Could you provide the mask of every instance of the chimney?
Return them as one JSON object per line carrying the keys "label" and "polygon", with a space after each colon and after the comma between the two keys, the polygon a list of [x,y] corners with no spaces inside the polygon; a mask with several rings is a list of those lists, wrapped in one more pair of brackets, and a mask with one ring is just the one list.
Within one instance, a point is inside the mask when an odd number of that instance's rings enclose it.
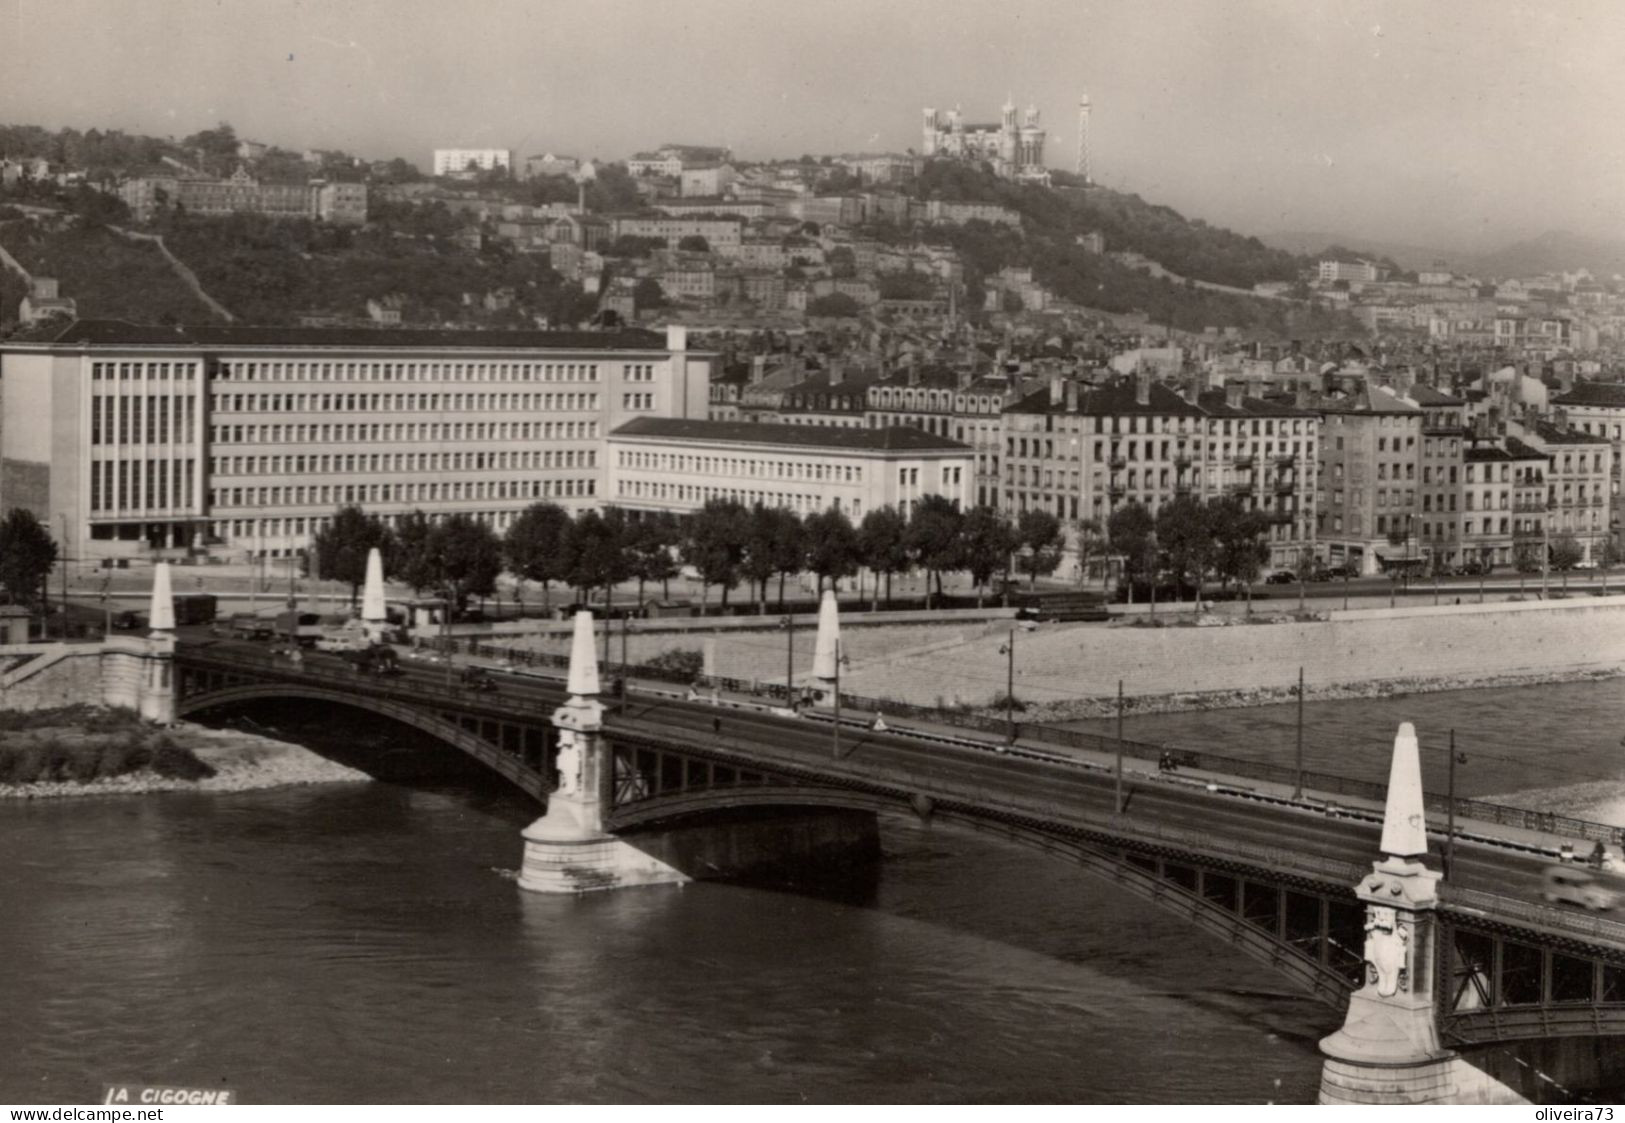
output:
{"label": "chimney", "polygon": [[1237,380],[1227,381],[1224,387],[1225,395],[1225,403],[1227,407],[1236,408],[1242,407],[1247,387],[1244,382]]}
{"label": "chimney", "polygon": [[686,326],[673,324],[667,326],[666,331],[667,342],[666,346],[668,351],[686,351],[687,345]]}
{"label": "chimney", "polygon": [[1557,406],[1552,409],[1551,416],[1552,423],[1560,430],[1567,430],[1568,426],[1567,413],[1566,408],[1562,406]]}
{"label": "chimney", "polygon": [[1049,382],[1049,405],[1053,407],[1061,405],[1064,399],[1064,380],[1059,376],[1053,376]]}
{"label": "chimney", "polygon": [[751,367],[750,384],[755,385],[760,383],[765,377],[766,373],[767,355],[763,354],[752,355]]}
{"label": "chimney", "polygon": [[841,384],[844,379],[845,369],[845,359],[832,357],[827,364],[827,384],[832,387]]}
{"label": "chimney", "polygon": [[1079,404],[1079,388],[1077,382],[1072,380],[1067,380],[1065,384],[1065,407],[1067,413],[1074,414],[1078,412]]}
{"label": "chimney", "polygon": [[1149,371],[1141,369],[1136,372],[1135,379],[1135,400],[1138,405],[1145,406],[1150,404],[1151,376]]}
{"label": "chimney", "polygon": [[907,383],[908,387],[913,388],[918,387],[920,383],[920,371],[918,366],[912,362],[907,364]]}
{"label": "chimney", "polygon": [[1295,386],[1294,403],[1299,408],[1308,408],[1311,404],[1311,392],[1309,386],[1300,380]]}

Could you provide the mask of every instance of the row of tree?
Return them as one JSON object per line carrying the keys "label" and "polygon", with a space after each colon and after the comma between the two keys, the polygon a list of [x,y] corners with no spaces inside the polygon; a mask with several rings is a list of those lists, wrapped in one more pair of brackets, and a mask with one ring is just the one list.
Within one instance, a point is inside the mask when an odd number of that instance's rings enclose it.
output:
{"label": "row of tree", "polygon": [[809,571],[817,576],[819,589],[866,568],[885,579],[888,599],[892,576],[919,567],[928,573],[928,598],[941,595],[944,572],[967,571],[981,595],[994,577],[1018,565],[1031,581],[1057,568],[1065,539],[1057,518],[1045,511],[1026,511],[1015,521],[987,507],[961,511],[941,496],[927,496],[906,516],[891,507],[870,511],[857,525],[836,508],[803,517],[790,510],[716,499],[684,519],[665,513],[643,513],[635,519],[616,507],[571,515],[556,504],[540,502],[521,512],[501,538],[487,525],[463,514],[432,523],[422,512],[411,512],[395,528],[358,507],[343,507],[314,540],[314,568],[320,577],[348,582],[358,597],[370,548],[379,547],[389,577],[460,604],[493,593],[500,572],[540,586],[546,604],[555,585],[576,590],[584,601],[601,588],[609,598],[615,585],[636,580],[640,602],[649,584],[660,583],[663,593],[684,564],[700,576],[703,599],[712,584],[721,587],[723,604],[740,583],[748,584],[764,612],[769,584],[776,579],[781,602],[787,578]]}
{"label": "row of tree", "polygon": [[1126,579],[1133,583],[1154,587],[1164,574],[1173,577],[1176,586],[1194,586],[1198,596],[1210,574],[1226,586],[1234,583],[1247,587],[1256,581],[1269,554],[1265,536],[1269,523],[1265,515],[1231,496],[1203,502],[1183,495],[1160,507],[1154,517],[1145,505],[1131,501],[1112,513],[1105,528],[1113,553],[1122,557]]}

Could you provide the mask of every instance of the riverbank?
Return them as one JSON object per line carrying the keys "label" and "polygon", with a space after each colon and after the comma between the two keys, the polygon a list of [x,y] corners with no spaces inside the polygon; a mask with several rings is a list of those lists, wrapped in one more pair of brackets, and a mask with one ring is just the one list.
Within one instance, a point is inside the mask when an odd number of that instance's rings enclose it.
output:
{"label": "riverbank", "polygon": [[144,722],[129,712],[82,707],[54,711],[0,715],[0,799],[42,799],[171,791],[235,792],[301,785],[367,781],[366,773],[334,763],[301,746],[240,730],[207,728],[183,722],[167,729]]}

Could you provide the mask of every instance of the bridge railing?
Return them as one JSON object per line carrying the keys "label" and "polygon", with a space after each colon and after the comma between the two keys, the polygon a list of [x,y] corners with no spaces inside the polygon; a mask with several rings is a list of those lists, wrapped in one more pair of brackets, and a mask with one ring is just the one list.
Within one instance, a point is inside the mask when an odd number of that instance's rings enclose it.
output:
{"label": "bridge railing", "polygon": [[[1586,841],[1601,842],[1625,850],[1625,828],[1578,818],[1473,799],[1457,798],[1454,806],[1458,817]],[[1125,739],[1122,743],[1125,754],[1150,761],[1166,759],[1178,767],[1291,786],[1300,780],[1296,770],[1287,766],[1186,748]],[[969,711],[851,694],[841,692],[841,707],[858,711],[919,720],[1002,736],[1009,726],[1003,719]],[[724,676],[696,676],[663,667],[635,664],[626,670],[632,678],[773,698],[785,698],[785,685]],[[509,646],[436,638],[424,640],[423,647],[440,652],[459,652],[530,667],[568,668],[569,656]],[[1018,723],[1020,736],[1029,741],[1109,754],[1116,752],[1116,738],[1046,725]],[[1383,784],[1335,774],[1305,770],[1301,782],[1313,791],[1385,803],[1387,790]],[[1443,817],[1449,812],[1449,797],[1429,792],[1424,796],[1426,809]],[[211,653],[210,659],[233,658]],[[415,685],[410,693],[419,694],[423,690]]]}
{"label": "bridge railing", "polygon": [[1445,904],[1501,922],[1520,922],[1582,936],[1619,946],[1625,945],[1625,923],[1597,915],[1535,903],[1478,890],[1455,887],[1445,884],[1443,895]]}

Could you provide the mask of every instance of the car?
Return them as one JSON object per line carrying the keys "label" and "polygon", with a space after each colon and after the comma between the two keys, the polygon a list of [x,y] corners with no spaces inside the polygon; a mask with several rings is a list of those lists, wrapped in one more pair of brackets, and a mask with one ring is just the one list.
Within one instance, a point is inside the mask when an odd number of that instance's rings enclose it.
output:
{"label": "car", "polygon": [[1281,570],[1274,573],[1270,574],[1266,580],[1266,584],[1289,584],[1296,583],[1298,579],[1295,573],[1289,570]]}
{"label": "car", "polygon": [[1321,571],[1322,578],[1327,580],[1338,579],[1347,579],[1353,576],[1352,570],[1347,565],[1335,565],[1327,568]]}

